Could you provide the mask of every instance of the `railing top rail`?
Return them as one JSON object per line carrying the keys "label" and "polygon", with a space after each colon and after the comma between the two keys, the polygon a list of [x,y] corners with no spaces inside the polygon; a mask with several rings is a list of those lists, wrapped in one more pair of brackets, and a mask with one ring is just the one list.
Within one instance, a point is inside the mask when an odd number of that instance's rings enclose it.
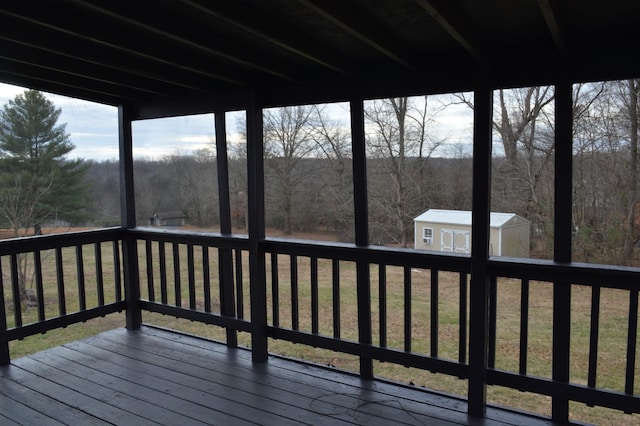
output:
{"label": "railing top rail", "polygon": [[489,270],[494,276],[573,284],[632,290],[640,288],[640,268],[635,267],[595,264],[590,264],[574,262],[566,263],[555,262],[551,260],[492,257],[489,262]]}
{"label": "railing top rail", "polygon": [[214,247],[248,249],[248,236],[235,234],[228,235],[214,232],[195,231],[191,230],[189,231],[174,229],[160,229],[141,227],[137,227],[126,232],[138,239],[185,244],[193,244]]}
{"label": "railing top rail", "polygon": [[369,263],[411,267],[470,273],[470,255],[451,253],[443,254],[435,252],[420,251],[407,248],[397,248],[371,245],[365,246],[360,246],[350,243],[331,242],[290,239],[268,238],[261,242],[267,252],[351,261],[365,261]]}
{"label": "railing top rail", "polygon": [[51,249],[59,247],[67,247],[101,242],[118,240],[123,238],[125,230],[121,228],[104,228],[106,229],[89,230],[46,235],[7,239],[0,241],[0,255],[10,255],[20,253]]}

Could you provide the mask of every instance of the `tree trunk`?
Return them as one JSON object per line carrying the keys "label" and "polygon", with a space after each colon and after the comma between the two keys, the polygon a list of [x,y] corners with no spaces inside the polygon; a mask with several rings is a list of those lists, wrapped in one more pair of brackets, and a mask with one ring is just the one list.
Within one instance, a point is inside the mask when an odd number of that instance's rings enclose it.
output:
{"label": "tree trunk", "polygon": [[628,80],[629,100],[629,110],[630,132],[629,145],[630,143],[630,167],[629,174],[630,178],[629,185],[629,201],[627,223],[628,230],[625,240],[625,256],[628,260],[632,255],[635,242],[637,238],[635,229],[636,215],[636,205],[638,201],[638,115],[638,80]]}

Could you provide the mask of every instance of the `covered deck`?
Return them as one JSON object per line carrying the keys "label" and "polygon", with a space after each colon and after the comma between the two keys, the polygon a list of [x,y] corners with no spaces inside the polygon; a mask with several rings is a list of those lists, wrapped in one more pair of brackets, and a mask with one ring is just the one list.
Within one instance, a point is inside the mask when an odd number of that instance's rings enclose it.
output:
{"label": "covered deck", "polygon": [[363,425],[473,425],[500,426],[551,425],[549,420],[489,407],[484,420],[468,415],[466,400],[431,392],[426,389],[370,380],[328,368],[301,363],[294,360],[271,356],[265,364],[253,364],[249,351],[174,332],[144,326],[136,331],[117,329],[15,360],[11,365],[0,367],[0,420],[3,425],[40,424],[197,425]]}
{"label": "covered deck", "polygon": [[[524,0],[395,0],[361,1],[321,0],[199,1],[22,0],[0,5],[0,81],[118,107],[121,219],[118,227],[83,232],[0,240],[0,419],[3,424],[157,423],[360,424],[570,424],[572,405],[605,407],[636,421],[640,412],[637,371],[640,268],[573,263],[572,255],[573,83],[639,78],[640,4],[637,0],[582,1]],[[364,102],[371,99],[458,92],[473,93],[472,255],[434,253],[372,245],[369,234],[367,165]],[[354,242],[346,243],[276,239],[266,236],[263,113],[266,108],[336,102],[349,103]],[[539,86],[553,87],[554,151],[553,260],[494,258],[489,252],[493,102],[494,89]],[[142,227],[149,219],[136,216],[132,124],[136,120],[214,113],[220,228],[219,233],[161,232]],[[232,234],[225,113],[246,112],[247,234]],[[12,342],[118,312],[126,312],[126,327],[12,361],[9,348]],[[382,362],[465,380],[465,400],[377,380],[375,366]],[[601,301],[607,291],[616,291],[623,343],[617,353],[620,375],[615,386],[602,385],[601,335]],[[274,357],[268,345],[273,339],[357,357],[357,376]],[[222,328],[227,340],[223,345],[143,326],[147,311]],[[487,396],[490,386],[549,399],[548,420],[491,408]],[[586,359],[578,377],[572,364],[572,293],[579,289],[589,303]],[[529,338],[535,285],[549,305],[548,345],[541,355]],[[25,310],[20,292],[19,263],[26,258],[33,269],[35,304]],[[457,299],[451,327],[444,333],[439,309],[445,275]],[[422,271],[421,288],[429,296],[420,325],[416,326],[412,271]],[[516,318],[501,318],[501,287],[517,288],[519,300]],[[500,364],[501,339],[496,330],[508,320],[518,341],[508,349],[511,363]],[[395,330],[387,314],[390,269],[399,277]],[[346,274],[357,314],[347,321],[340,313]],[[318,291],[319,274],[328,284],[333,302],[321,307]],[[531,357],[541,357],[548,368],[542,376],[531,371]],[[237,348],[239,332],[248,334],[250,351]],[[401,344],[392,346],[387,336],[395,332]],[[299,288],[308,293],[303,305]],[[287,309],[287,323],[278,316]]]}

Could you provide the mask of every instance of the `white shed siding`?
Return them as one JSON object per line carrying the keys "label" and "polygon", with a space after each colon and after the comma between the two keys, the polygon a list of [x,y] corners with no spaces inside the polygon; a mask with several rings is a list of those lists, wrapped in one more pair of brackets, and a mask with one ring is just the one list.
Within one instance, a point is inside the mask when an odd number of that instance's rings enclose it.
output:
{"label": "white shed siding", "polygon": [[[440,234],[442,229],[452,230],[471,233],[472,215],[470,211],[451,210],[429,209],[414,219],[414,248],[419,249],[442,251]],[[513,213],[491,212],[490,217],[490,255],[500,256],[529,257],[529,222],[523,218]],[[431,228],[433,232],[433,241],[432,245],[423,244],[423,228]]]}

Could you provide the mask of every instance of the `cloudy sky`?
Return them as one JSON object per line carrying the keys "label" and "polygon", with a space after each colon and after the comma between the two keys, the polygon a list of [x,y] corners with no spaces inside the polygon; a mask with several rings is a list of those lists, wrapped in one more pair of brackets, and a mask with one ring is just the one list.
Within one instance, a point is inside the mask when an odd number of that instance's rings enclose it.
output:
{"label": "cloudy sky", "polygon": [[[62,110],[59,122],[66,123],[66,128],[76,149],[68,156],[99,160],[118,159],[118,131],[117,108],[109,106],[46,93],[47,98]],[[133,123],[134,144],[134,155],[139,157],[154,158],[176,153],[187,153],[205,147],[213,141],[214,129],[213,114],[166,119],[141,121]],[[23,92],[23,88],[0,83],[0,105],[4,106],[17,95]]]}
{"label": "cloudy sky", "polygon": [[[117,109],[113,107],[46,93],[47,98],[62,110],[60,122],[64,123],[73,143],[76,147],[68,157],[98,160],[114,160],[118,158],[118,134]],[[134,157],[155,158],[177,153],[186,154],[211,145],[214,140],[214,118],[212,114],[133,122]],[[447,140],[438,154],[443,156],[471,154],[470,142],[472,114],[466,106],[451,106],[437,115],[437,137]],[[0,83],[0,108],[17,95],[23,92],[23,88]],[[232,142],[236,137],[235,130],[239,112],[227,116],[229,137]],[[331,108],[333,118],[342,119],[348,125],[348,114],[345,106],[338,105]]]}

